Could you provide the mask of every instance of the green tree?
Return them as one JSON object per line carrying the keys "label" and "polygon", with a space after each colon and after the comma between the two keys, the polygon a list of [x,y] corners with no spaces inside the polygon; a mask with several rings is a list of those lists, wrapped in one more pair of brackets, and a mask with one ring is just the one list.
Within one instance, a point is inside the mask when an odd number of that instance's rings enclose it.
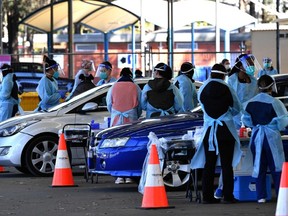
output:
{"label": "green tree", "polygon": [[12,60],[13,61],[17,60],[18,50],[18,36],[20,31],[19,26],[18,24],[20,20],[36,9],[37,9],[46,4],[47,4],[48,0],[3,0],[3,13],[5,18],[3,19],[7,20],[8,38],[8,53],[13,55]]}

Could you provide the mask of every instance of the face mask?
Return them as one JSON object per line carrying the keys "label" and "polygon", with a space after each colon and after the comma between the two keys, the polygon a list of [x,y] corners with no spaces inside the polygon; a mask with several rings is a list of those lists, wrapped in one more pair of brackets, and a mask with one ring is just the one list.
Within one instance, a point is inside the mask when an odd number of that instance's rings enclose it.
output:
{"label": "face mask", "polygon": [[105,80],[106,78],[107,80],[108,76],[106,72],[100,72],[100,78]]}
{"label": "face mask", "polygon": [[59,79],[59,72],[57,71],[55,71],[53,75],[53,77],[57,79],[58,77]]}
{"label": "face mask", "polygon": [[265,63],[263,64],[264,68],[270,68],[271,67],[271,63]]}
{"label": "face mask", "polygon": [[246,74],[251,75],[249,76],[254,76],[255,70],[255,66],[248,66],[244,69],[246,70]]}
{"label": "face mask", "polygon": [[228,70],[230,69],[230,65],[225,65],[225,69]]}

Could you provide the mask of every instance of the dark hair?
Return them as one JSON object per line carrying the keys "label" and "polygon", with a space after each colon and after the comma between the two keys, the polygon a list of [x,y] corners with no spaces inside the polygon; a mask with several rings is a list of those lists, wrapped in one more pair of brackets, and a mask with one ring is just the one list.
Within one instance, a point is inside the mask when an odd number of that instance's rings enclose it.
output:
{"label": "dark hair", "polygon": [[194,73],[194,68],[195,68],[193,64],[189,62],[184,62],[181,66],[180,70],[181,70],[182,73],[190,73],[190,72]]}
{"label": "dark hair", "polygon": [[111,68],[109,69],[112,69],[112,65],[109,61],[105,61],[100,64],[103,64],[107,66]]}
{"label": "dark hair", "polygon": [[242,63],[240,59],[248,54],[242,54],[240,55],[236,58],[234,66],[233,66],[229,75],[230,76],[235,73],[239,72],[240,70],[241,65],[242,67]]}
{"label": "dark hair", "polygon": [[13,72],[13,71],[12,67],[8,64],[4,63],[1,67],[0,69],[4,72],[5,70],[5,73]]}
{"label": "dark hair", "polygon": [[225,58],[221,61],[221,65],[222,63],[224,66],[225,62],[227,62],[228,61],[229,63],[229,60]]}
{"label": "dark hair", "polygon": [[45,65],[45,71],[47,71],[52,67],[50,66],[57,65],[57,62],[54,60],[49,58],[48,56],[44,55],[43,57],[43,61]]}
{"label": "dark hair", "polygon": [[133,75],[129,67],[125,67],[121,70],[120,75],[120,76],[124,76],[132,78],[133,76]]}
{"label": "dark hair", "polygon": [[211,69],[211,75],[210,73],[211,78],[222,79],[225,77],[225,74],[213,72],[213,70],[215,71],[219,71],[224,73],[228,73],[227,72],[225,68],[222,64],[214,64],[212,68]]}
{"label": "dark hair", "polygon": [[258,80],[257,83],[259,90],[259,91],[263,92],[267,92],[271,90],[274,83],[274,79],[270,76],[265,74],[266,75],[262,75]]}
{"label": "dark hair", "polygon": [[141,76],[142,75],[142,71],[138,69],[135,70],[135,75],[137,75]]}
{"label": "dark hair", "polygon": [[162,77],[167,79],[169,80],[173,79],[171,78],[173,77],[171,67],[164,63],[159,63],[155,66],[154,71],[157,71],[161,77],[162,75]]}

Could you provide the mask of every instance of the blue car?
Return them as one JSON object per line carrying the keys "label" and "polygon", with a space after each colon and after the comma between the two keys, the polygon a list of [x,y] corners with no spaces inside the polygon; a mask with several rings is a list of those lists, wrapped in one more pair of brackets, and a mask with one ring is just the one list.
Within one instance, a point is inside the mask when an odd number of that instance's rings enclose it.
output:
{"label": "blue car", "polygon": [[[164,138],[167,140],[180,140],[187,131],[194,130],[198,127],[203,125],[203,113],[199,106],[193,112],[184,113],[161,117],[142,120],[130,124],[109,128],[101,132],[96,135],[97,142],[97,146],[95,150],[96,155],[95,159],[96,161],[94,173],[103,174],[107,174],[116,177],[123,177],[138,178],[141,176],[142,168],[147,152],[147,145],[149,141],[148,136],[150,132],[154,132],[158,138]],[[190,172],[190,162],[189,158],[173,159],[169,159],[165,161],[163,174],[164,184],[173,187],[187,183]],[[287,107],[286,97],[285,88],[288,88],[288,75],[279,75],[274,77],[276,82],[275,97],[279,97]],[[283,138],[284,152],[285,150],[286,161],[288,161],[288,141]],[[283,134],[288,134],[288,131],[284,131]]]}

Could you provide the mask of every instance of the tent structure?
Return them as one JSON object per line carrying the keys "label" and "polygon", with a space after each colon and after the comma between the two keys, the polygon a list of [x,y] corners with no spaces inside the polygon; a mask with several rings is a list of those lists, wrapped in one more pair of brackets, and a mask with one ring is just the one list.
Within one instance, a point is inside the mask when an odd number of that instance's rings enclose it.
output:
{"label": "tent structure", "polygon": [[[197,21],[204,21],[226,31],[225,42],[225,51],[230,52],[230,31],[256,22],[256,19],[235,7],[220,3],[217,3],[217,14],[216,11],[216,3],[212,1],[204,0],[193,1],[189,0],[182,0],[173,3],[173,13],[170,15],[172,19],[172,29],[169,22],[169,4],[163,0],[117,0],[110,3],[99,0],[61,0],[54,3],[53,6],[48,5],[35,11],[23,19],[20,23],[50,34],[52,29],[55,30],[71,25],[69,18],[74,23],[80,23],[90,28],[95,29],[104,33],[105,52],[108,53],[108,36],[109,32],[134,24],[142,17],[147,21],[166,29],[173,34],[173,30],[182,27],[186,25],[190,25]],[[70,13],[68,9],[72,1],[72,8]],[[69,41],[71,43],[72,37],[70,34]],[[132,38],[135,38],[134,33],[132,31]],[[105,60],[109,57],[105,54]],[[53,10],[53,17],[50,15]],[[131,44],[135,44],[134,40]],[[145,42],[145,39],[140,39]],[[191,43],[194,43],[193,38]]]}
{"label": "tent structure", "polygon": [[[113,30],[119,29],[129,25],[134,24],[139,20],[139,17],[131,12],[121,7],[107,2],[96,0],[73,0],[72,15],[72,22],[82,24],[90,28],[95,29],[104,33],[107,33]],[[51,6],[47,5],[33,12],[23,19],[21,20],[20,24],[26,25],[43,32],[51,32]],[[61,0],[54,3],[53,8],[54,19],[53,26],[53,30],[57,30],[68,26],[69,13],[68,8],[68,2],[71,0]]]}
{"label": "tent structure", "polygon": [[[42,32],[46,32],[48,35],[48,47],[53,47],[53,31],[66,27],[71,28],[72,24],[78,23],[88,27],[99,31],[103,33],[105,39],[104,43],[105,55],[105,60],[108,60],[108,40],[109,42],[108,34],[112,31],[120,29],[131,25],[133,26],[139,20],[138,16],[127,10],[111,3],[99,0],[61,0],[54,3],[53,6],[49,5],[43,7],[33,12],[23,19],[21,20],[19,24],[23,24]],[[72,31],[68,31],[69,37],[69,50],[72,50],[73,38]],[[69,57],[69,65],[73,65],[73,58],[71,54]],[[71,66],[69,69],[69,77],[72,77],[73,71]],[[48,52],[52,52],[52,49],[48,50]],[[134,32],[132,32],[133,36]]]}
{"label": "tent structure", "polygon": [[[202,0],[195,1],[187,0],[182,0],[174,3],[173,14],[173,28],[179,28],[197,21],[204,21],[214,26],[216,25],[216,4],[214,1]],[[139,16],[144,15],[145,19],[149,22],[167,29],[168,25],[168,21],[167,16],[168,6],[166,1],[160,0],[144,0],[144,4],[140,5],[142,0],[117,0],[112,3],[126,9]],[[256,19],[248,14],[240,10],[236,7],[221,3],[218,3],[219,16],[218,17],[217,24],[219,28],[228,31],[234,30],[252,23],[256,23]]]}

